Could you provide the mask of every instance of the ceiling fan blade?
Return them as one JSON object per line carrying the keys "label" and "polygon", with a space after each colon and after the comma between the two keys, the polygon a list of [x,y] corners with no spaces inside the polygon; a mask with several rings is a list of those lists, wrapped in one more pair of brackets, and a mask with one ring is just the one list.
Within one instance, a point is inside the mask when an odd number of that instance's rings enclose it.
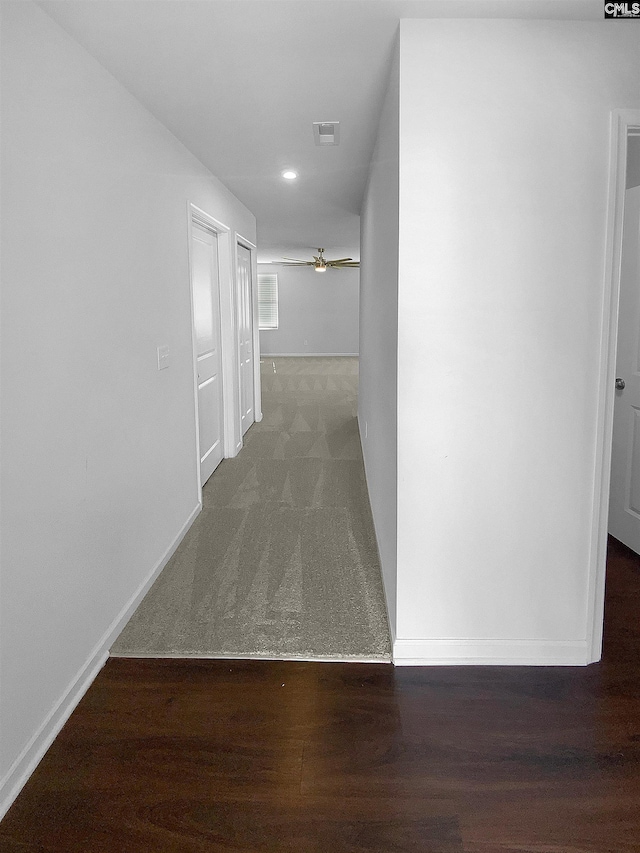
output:
{"label": "ceiling fan blade", "polygon": [[340,263],[348,261],[352,261],[352,258],[340,258],[342,259],[326,260],[326,264],[331,264]]}
{"label": "ceiling fan blade", "polygon": [[327,264],[330,266],[337,268],[356,268],[360,266],[359,262],[343,262],[341,263]]}
{"label": "ceiling fan blade", "polygon": [[300,259],[296,259],[285,257],[284,256],[283,260],[290,261],[294,261],[299,263],[303,263],[307,264],[308,263],[313,263],[310,261],[304,261]]}

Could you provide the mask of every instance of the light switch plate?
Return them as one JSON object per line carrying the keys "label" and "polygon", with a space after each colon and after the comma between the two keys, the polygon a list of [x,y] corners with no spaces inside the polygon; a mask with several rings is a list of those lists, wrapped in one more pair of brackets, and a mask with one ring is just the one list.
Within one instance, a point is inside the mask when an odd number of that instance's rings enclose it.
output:
{"label": "light switch plate", "polygon": [[157,352],[158,370],[165,369],[169,367],[169,346],[161,346],[157,348]]}

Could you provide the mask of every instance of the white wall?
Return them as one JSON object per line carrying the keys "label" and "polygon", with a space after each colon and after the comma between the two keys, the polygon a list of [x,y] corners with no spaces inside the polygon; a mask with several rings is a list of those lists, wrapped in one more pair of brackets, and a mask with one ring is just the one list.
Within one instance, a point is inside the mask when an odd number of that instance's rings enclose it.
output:
{"label": "white wall", "polygon": [[378,543],[392,636],[396,632],[397,462],[397,351],[398,264],[399,97],[398,56],[396,51],[380,120],[377,139],[361,214],[360,346],[360,371],[358,415],[368,487]]}
{"label": "white wall", "polygon": [[324,273],[318,273],[312,268],[285,267],[269,264],[258,264],[258,274],[276,274],[278,278],[279,302],[279,328],[275,330],[264,330],[260,332],[261,354],[297,355],[326,354],[358,354],[358,327],[359,269],[328,270]]}
{"label": "white wall", "polygon": [[[3,274],[2,545],[0,814],[103,659],[119,618],[197,511],[195,440],[187,223],[188,199],[255,242],[255,219],[193,156],[98,64],[35,5],[2,2],[2,246]],[[169,345],[171,366],[160,373],[156,368],[156,346]]]}
{"label": "white wall", "polygon": [[640,33],[636,27],[580,22],[436,20],[401,22],[399,323],[398,338],[398,618],[396,660],[587,663],[587,596],[594,494],[595,437],[604,271],[610,109],[640,105]]}

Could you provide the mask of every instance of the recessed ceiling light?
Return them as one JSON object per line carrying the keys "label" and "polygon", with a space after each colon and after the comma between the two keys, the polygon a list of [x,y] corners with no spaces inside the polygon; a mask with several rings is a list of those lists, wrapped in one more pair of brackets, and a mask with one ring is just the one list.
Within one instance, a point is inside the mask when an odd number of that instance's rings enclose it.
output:
{"label": "recessed ceiling light", "polygon": [[283,178],[287,180],[295,180],[298,176],[296,172],[292,170],[286,170],[281,173]]}

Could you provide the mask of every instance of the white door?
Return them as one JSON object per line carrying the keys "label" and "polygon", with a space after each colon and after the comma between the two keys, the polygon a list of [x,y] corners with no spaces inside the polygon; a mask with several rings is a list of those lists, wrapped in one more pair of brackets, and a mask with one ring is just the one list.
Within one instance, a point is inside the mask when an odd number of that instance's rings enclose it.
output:
{"label": "white door", "polygon": [[614,415],[609,525],[609,533],[640,554],[640,235],[640,186],[625,190],[621,268],[618,343],[616,366],[616,385]]}
{"label": "white door", "polygon": [[253,357],[253,309],[251,259],[251,253],[249,249],[238,243],[237,250],[238,310],[238,323],[240,367],[241,430],[243,435],[254,421],[254,385],[253,376],[254,372]]}
{"label": "white door", "polygon": [[215,234],[193,223],[192,234],[192,286],[193,318],[196,344],[200,471],[203,486],[223,458],[223,408],[220,339],[220,322],[217,238]]}

